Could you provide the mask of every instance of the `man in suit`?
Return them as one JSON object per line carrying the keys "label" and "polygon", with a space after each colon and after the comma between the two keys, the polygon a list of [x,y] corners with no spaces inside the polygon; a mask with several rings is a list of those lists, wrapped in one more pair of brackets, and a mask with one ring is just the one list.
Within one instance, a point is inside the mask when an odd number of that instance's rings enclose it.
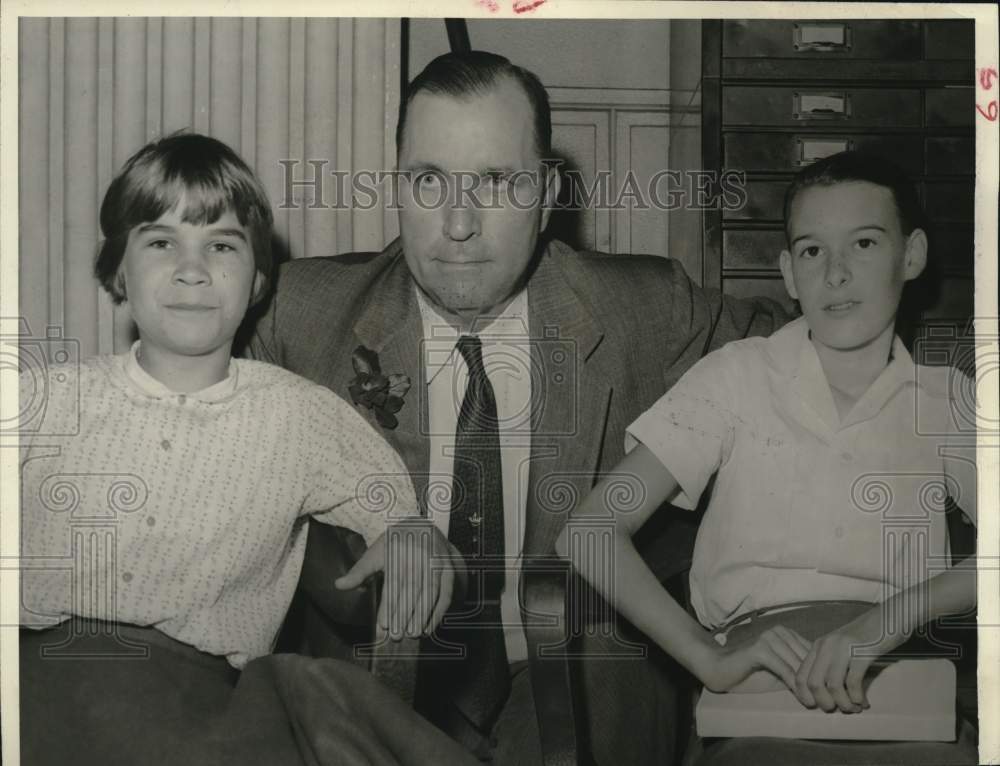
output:
{"label": "man in suit", "polygon": [[[768,334],[789,318],[773,301],[740,301],[698,288],[670,258],[582,253],[541,236],[559,192],[559,172],[541,160],[551,156],[551,124],[547,93],[534,75],[493,54],[476,52],[438,57],[412,82],[401,109],[397,135],[401,237],[382,252],[298,260],[284,266],[276,296],[251,343],[253,354],[317,381],[367,409],[402,456],[427,512],[465,556],[470,570],[469,596],[453,609],[458,623],[422,644],[428,656],[462,646],[461,658],[421,660],[417,708],[480,757],[500,762],[537,763],[540,751],[526,664],[527,653],[517,599],[519,557],[549,553],[570,509],[624,453],[624,429],[706,352],[748,334]],[[584,661],[582,675],[590,749],[598,763],[669,763],[673,757],[677,694],[668,668],[652,659],[620,658]],[[598,633],[587,640],[600,655],[620,645],[619,634]],[[365,362],[360,377],[351,356],[360,345]]]}

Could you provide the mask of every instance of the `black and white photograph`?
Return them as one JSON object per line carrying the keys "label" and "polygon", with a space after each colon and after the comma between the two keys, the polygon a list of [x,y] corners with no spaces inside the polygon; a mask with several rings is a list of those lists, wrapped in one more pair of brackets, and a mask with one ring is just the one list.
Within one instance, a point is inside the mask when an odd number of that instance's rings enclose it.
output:
{"label": "black and white photograph", "polygon": [[1000,316],[997,301],[1000,64],[996,5],[504,0],[409,2],[66,2],[10,0],[0,14],[0,737],[3,763],[52,766],[325,766],[475,764],[502,766],[878,766],[1000,763],[1000,492]]}

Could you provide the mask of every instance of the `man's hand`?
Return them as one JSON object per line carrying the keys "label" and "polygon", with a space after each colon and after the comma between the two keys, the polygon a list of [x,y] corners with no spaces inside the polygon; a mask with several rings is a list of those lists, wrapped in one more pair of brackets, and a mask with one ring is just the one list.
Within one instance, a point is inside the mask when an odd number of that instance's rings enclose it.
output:
{"label": "man's hand", "polygon": [[809,707],[818,706],[826,712],[841,711],[847,713],[858,713],[869,706],[862,683],[869,668],[875,659],[893,649],[905,640],[906,635],[885,636],[882,630],[881,607],[877,606],[841,628],[816,640],[796,673],[795,686],[797,696]]}
{"label": "man's hand", "polygon": [[810,651],[810,643],[793,630],[779,625],[765,631],[753,641],[728,648],[719,647],[713,650],[712,655],[698,675],[708,690],[716,692],[726,692],[732,690],[758,671],[765,670],[775,675],[804,702],[796,690],[795,672]]}
{"label": "man's hand", "polygon": [[462,557],[433,524],[424,519],[412,519],[391,525],[366,551],[347,574],[337,579],[334,584],[341,591],[359,586],[369,577],[380,571],[385,571],[385,580],[377,617],[380,630],[396,641],[408,636],[413,637],[433,632],[450,605],[455,584],[456,568],[462,569]]}

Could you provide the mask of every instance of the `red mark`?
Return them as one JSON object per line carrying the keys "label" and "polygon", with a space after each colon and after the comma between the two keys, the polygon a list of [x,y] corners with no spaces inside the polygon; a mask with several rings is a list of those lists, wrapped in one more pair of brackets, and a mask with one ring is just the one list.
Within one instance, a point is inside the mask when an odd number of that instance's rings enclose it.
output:
{"label": "red mark", "polygon": [[499,11],[500,9],[499,3],[495,0],[479,0],[479,5],[485,8],[489,11],[495,13]]}
{"label": "red mark", "polygon": [[546,2],[546,0],[515,0],[513,7],[513,11],[518,14],[533,11]]}
{"label": "red mark", "polygon": [[[994,79],[999,75],[995,68],[982,68],[979,73],[979,81],[982,89],[988,91],[992,89]],[[996,98],[988,103],[985,110],[977,103],[975,106],[978,112],[987,120],[993,122],[997,120],[1000,109]]]}

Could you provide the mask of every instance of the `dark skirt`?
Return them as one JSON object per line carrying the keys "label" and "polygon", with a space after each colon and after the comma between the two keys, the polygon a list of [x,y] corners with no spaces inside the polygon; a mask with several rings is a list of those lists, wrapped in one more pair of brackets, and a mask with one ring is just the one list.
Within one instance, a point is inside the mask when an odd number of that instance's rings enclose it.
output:
{"label": "dark skirt", "polygon": [[365,671],[347,662],[275,654],[254,660],[240,673],[220,657],[210,655],[168,637],[154,629],[74,620],[48,631],[20,631],[20,673],[21,763],[27,766],[78,764],[82,766],[166,766],[170,764],[273,764],[277,765],[464,763],[470,756]]}

